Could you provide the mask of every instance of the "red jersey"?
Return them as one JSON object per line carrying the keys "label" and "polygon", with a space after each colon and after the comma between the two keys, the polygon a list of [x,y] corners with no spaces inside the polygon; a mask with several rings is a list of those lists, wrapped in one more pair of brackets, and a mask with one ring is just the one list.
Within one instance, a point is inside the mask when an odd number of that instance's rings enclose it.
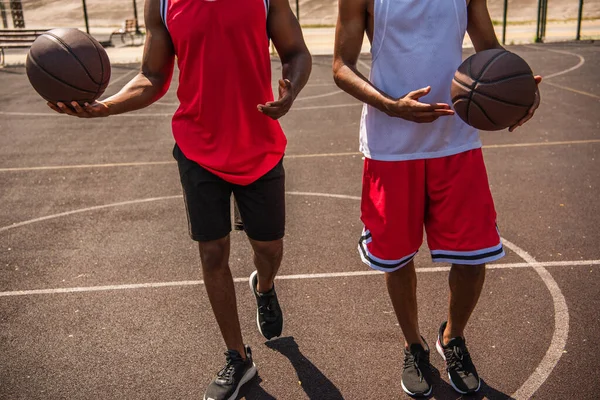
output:
{"label": "red jersey", "polygon": [[268,10],[268,0],[161,0],[161,15],[172,39],[180,72],[177,95],[180,105],[173,118],[172,125],[174,138],[184,155],[216,175],[233,184],[248,185],[270,171],[283,157],[287,141],[279,123],[258,111],[256,106],[273,100],[269,41],[266,25]]}

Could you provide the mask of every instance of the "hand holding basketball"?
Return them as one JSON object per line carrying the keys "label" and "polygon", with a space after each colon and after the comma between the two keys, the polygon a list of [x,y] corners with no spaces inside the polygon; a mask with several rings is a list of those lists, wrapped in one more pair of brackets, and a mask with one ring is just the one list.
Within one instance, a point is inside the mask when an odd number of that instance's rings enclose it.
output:
{"label": "hand holding basketball", "polygon": [[71,102],[70,107],[63,103],[59,101],[56,105],[48,101],[48,106],[55,111],[59,113],[74,116],[81,118],[87,118],[106,117],[110,115],[108,107],[105,103],[99,102],[95,102],[91,104],[85,103],[83,107],[76,102]]}
{"label": "hand holding basketball", "polygon": [[[509,132],[513,132],[516,129],[521,126],[532,118],[535,112],[540,105],[541,99],[540,93],[538,88],[535,96],[535,100],[532,106],[529,110],[525,117],[522,118],[518,123],[514,125],[509,128]],[[538,86],[542,81],[542,77],[537,74],[534,78],[536,83]]]}
{"label": "hand holding basketball", "polygon": [[449,116],[454,115],[454,112],[447,103],[436,103],[430,104],[417,101],[422,97],[430,93],[431,87],[428,86],[411,92],[399,99],[391,101],[385,105],[385,113],[390,116],[400,118],[419,123],[430,123],[442,116]]}

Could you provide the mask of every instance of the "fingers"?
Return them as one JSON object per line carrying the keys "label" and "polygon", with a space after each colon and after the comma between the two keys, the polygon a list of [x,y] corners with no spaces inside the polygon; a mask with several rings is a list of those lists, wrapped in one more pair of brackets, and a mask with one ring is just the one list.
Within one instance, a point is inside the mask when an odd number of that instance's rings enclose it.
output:
{"label": "fingers", "polygon": [[411,109],[416,112],[430,112],[438,110],[451,110],[451,108],[448,104],[442,103],[436,103],[430,104],[418,102],[413,102],[415,103],[410,105]]}
{"label": "fingers", "polygon": [[86,113],[82,107],[81,108],[80,104],[74,101],[72,103],[71,101],[71,106],[75,111],[77,114],[81,114]]}
{"label": "fingers", "polygon": [[421,116],[438,116],[436,117],[445,116],[450,116],[455,114],[455,111],[451,109],[436,109],[432,111],[416,111],[412,113],[413,115],[418,117]]}
{"label": "fingers", "polygon": [[418,100],[419,98],[424,96],[431,92],[431,86],[427,86],[427,87],[416,90],[409,93],[405,96],[414,100]]}
{"label": "fingers", "polygon": [[292,88],[291,81],[287,79],[279,79],[279,84],[280,88],[290,89]]}
{"label": "fingers", "polygon": [[289,110],[290,109],[285,107],[279,106],[275,106],[271,105],[275,102],[271,102],[264,105],[258,105],[257,107],[258,111],[264,114],[273,119],[278,119],[285,115]]}
{"label": "fingers", "polygon": [[73,116],[78,116],[78,115],[74,110],[63,103],[61,102],[57,102],[56,105],[61,111],[61,113],[67,114]]}
{"label": "fingers", "polygon": [[47,105],[53,110],[58,113],[60,113],[62,114],[63,112],[58,106],[50,102],[47,102]]}
{"label": "fingers", "polygon": [[276,101],[274,101],[268,102],[263,105],[266,107],[272,107],[276,108],[283,107],[288,103],[288,99],[284,97]]}
{"label": "fingers", "polygon": [[[513,131],[527,122],[533,117],[536,111],[540,104],[540,99],[539,90],[536,94],[536,95],[534,103],[525,116],[514,125],[509,128],[509,132],[513,132]],[[540,78],[538,83],[541,82],[541,77],[538,76],[535,78]],[[537,79],[536,80],[537,83]]]}
{"label": "fingers", "polygon": [[538,75],[534,76],[534,79],[536,83],[537,84],[539,85],[542,81],[543,80],[542,76]]}
{"label": "fingers", "polygon": [[534,112],[535,111],[531,110],[526,114],[527,115],[514,125],[509,128],[509,132],[513,132],[516,129],[524,124],[528,121],[533,117]]}

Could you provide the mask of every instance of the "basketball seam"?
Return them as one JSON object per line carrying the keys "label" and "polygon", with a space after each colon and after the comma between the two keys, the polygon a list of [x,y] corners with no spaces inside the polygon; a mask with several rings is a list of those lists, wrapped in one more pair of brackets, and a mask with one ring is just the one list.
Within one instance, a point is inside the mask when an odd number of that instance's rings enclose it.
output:
{"label": "basketball seam", "polygon": [[477,78],[475,80],[477,84],[481,78],[485,73],[490,68],[493,63],[503,56],[509,53],[508,51],[504,51],[499,53],[486,62],[482,68],[481,72]]}
{"label": "basketball seam", "polygon": [[[475,89],[478,84],[480,80],[494,62],[509,52],[505,50],[505,51],[498,53],[484,64],[478,77],[474,81],[471,87],[469,95],[469,101],[466,108],[466,121],[469,121],[471,103],[475,104],[482,112],[487,119],[495,125],[498,126],[487,114],[479,104],[473,100],[473,96],[475,92]],[[471,65],[473,57],[470,57],[468,66],[469,76],[471,76]]]}
{"label": "basketball seam", "polygon": [[485,111],[475,100],[471,100],[471,101],[483,114],[492,124],[496,126],[501,126],[497,124],[496,124],[494,120],[491,118],[489,116]]}
{"label": "basketball seam", "polygon": [[48,71],[43,67],[42,67],[31,53],[29,53],[29,57],[34,64],[42,71],[50,77],[63,84],[69,87],[77,90],[83,92],[92,94],[96,92],[86,90],[75,86],[70,84],[55,76]]}
{"label": "basketball seam", "polygon": [[[470,86],[469,96],[466,109],[466,113],[465,117],[468,124],[469,119],[471,100],[472,102],[473,93],[476,82],[476,80],[471,88]],[[467,66],[468,76],[471,77],[471,72],[472,56],[471,58],[470,56],[469,61]]]}
{"label": "basketball seam", "polygon": [[99,50],[95,42],[89,37],[88,38],[95,48],[97,54],[100,59],[101,75],[101,81],[98,85],[98,88],[95,94],[95,98],[99,97],[99,93],[102,86],[104,82],[104,66],[102,61],[103,61]]}
{"label": "basketball seam", "polygon": [[66,43],[59,37],[49,32],[45,32],[47,33],[43,34],[49,36],[57,40],[75,59],[81,65],[85,72],[92,81],[93,83],[98,85],[98,82],[93,78],[88,70],[81,60],[80,60],[67,43]]}
{"label": "basketball seam", "polygon": [[[475,88],[471,88],[469,99],[473,99],[472,98],[475,93],[484,97],[509,105],[521,107],[530,107],[531,105],[526,104],[514,103],[489,95],[490,94],[480,92],[475,90]],[[469,88],[469,85],[455,77],[454,80],[457,83],[466,88]],[[466,98],[463,96],[458,96],[455,98]],[[481,83],[486,83],[484,82],[478,82]]]}
{"label": "basketball seam", "polygon": [[531,74],[529,73],[524,73],[520,74],[514,75],[511,76],[495,80],[479,80],[478,83],[495,83],[504,82],[511,79],[523,77],[527,76],[531,76]]}

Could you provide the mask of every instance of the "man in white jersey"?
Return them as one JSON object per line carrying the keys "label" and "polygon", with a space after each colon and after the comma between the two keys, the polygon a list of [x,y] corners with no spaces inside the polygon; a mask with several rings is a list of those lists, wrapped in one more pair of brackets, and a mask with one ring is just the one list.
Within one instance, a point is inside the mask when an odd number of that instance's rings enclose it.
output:
{"label": "man in white jersey", "polygon": [[[333,67],[335,80],[339,87],[365,103],[361,122],[360,147],[365,156],[361,216],[365,227],[358,247],[362,260],[371,267],[385,272],[388,291],[405,338],[402,389],[410,395],[429,395],[432,389],[429,347],[419,331],[416,296],[416,276],[413,258],[423,242],[423,226],[426,230],[428,244],[434,261],[452,263],[449,279],[450,289],[448,320],[440,325],[436,348],[445,360],[449,379],[454,389],[463,394],[476,392],[482,385],[465,343],[464,329],[480,295],[485,276],[485,264],[503,257],[504,252],[496,225],[496,214],[489,186],[477,130],[465,124],[449,106],[451,80],[462,59],[462,42],[467,31],[477,51],[501,47],[496,38],[485,0],[340,0]],[[356,66],[365,31],[371,42],[372,68],[369,80],[359,72]],[[535,104],[527,114],[511,131],[531,118],[539,103],[539,92]]]}

